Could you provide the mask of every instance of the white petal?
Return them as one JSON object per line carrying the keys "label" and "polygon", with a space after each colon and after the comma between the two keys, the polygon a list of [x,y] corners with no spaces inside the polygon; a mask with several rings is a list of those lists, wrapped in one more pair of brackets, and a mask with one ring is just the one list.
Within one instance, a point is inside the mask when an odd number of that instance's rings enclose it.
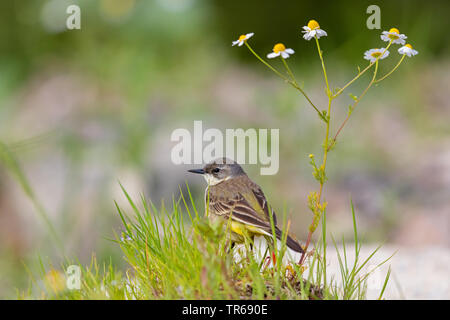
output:
{"label": "white petal", "polygon": [[243,45],[244,43],[244,41],[240,41],[238,45],[239,47]]}
{"label": "white petal", "polygon": [[310,40],[315,36],[312,34],[312,31],[308,31],[310,32],[306,32],[303,36],[303,38],[309,41]]}
{"label": "white petal", "polygon": [[311,29],[307,26],[303,26],[303,29],[307,32],[311,31]]}
{"label": "white petal", "polygon": [[280,53],[279,53],[271,52],[273,53],[269,53],[267,56],[267,58],[274,58],[280,55]]}
{"label": "white petal", "polygon": [[234,46],[240,42],[241,41],[237,40],[232,42],[232,46]]}
{"label": "white petal", "polygon": [[368,60],[372,63],[375,62],[376,58],[374,58],[371,54],[376,51],[378,50],[376,49],[369,49],[371,50],[367,50],[364,54],[364,59]]}
{"label": "white petal", "polygon": [[411,57],[419,53],[415,50],[411,48],[404,46],[402,47],[397,51],[401,54],[404,55],[406,54],[408,57]]}
{"label": "white petal", "polygon": [[316,29],[317,38],[319,38],[323,36],[327,36],[327,34],[324,30],[318,29],[317,31]]}
{"label": "white petal", "polygon": [[247,34],[246,35],[246,39],[252,38],[251,37],[255,34],[253,33],[249,33]]}
{"label": "white petal", "polygon": [[281,56],[285,59],[289,58],[289,54],[284,51],[282,51],[281,54]]}
{"label": "white petal", "polygon": [[403,39],[400,38],[393,41],[394,44],[399,44],[403,45],[407,42]]}
{"label": "white petal", "polygon": [[284,51],[287,52],[289,54],[294,54],[295,53],[293,49],[289,48],[288,48]]}
{"label": "white petal", "polygon": [[383,34],[379,37],[384,41],[388,41],[386,42],[390,41],[389,37],[387,35]]}

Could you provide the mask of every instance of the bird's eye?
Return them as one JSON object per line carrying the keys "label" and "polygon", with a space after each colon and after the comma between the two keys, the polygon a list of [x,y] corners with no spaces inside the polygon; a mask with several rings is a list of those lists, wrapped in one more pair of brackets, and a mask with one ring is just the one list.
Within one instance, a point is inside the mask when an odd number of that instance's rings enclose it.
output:
{"label": "bird's eye", "polygon": [[219,168],[215,168],[212,170],[213,173],[217,173],[221,170]]}

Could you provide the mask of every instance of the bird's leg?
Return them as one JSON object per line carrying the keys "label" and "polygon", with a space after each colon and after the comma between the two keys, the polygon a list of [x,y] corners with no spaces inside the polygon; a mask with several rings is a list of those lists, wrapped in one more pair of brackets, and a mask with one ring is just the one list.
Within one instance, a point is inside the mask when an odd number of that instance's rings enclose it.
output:
{"label": "bird's leg", "polygon": [[276,266],[276,258],[275,251],[272,251],[272,257],[273,265]]}
{"label": "bird's leg", "polygon": [[268,247],[270,254],[267,258],[266,256],[266,260],[268,260],[267,265],[268,266],[272,260],[274,268],[276,264],[276,258],[274,244],[272,239],[267,237],[266,238],[266,242],[268,243]]}
{"label": "bird's leg", "polygon": [[264,270],[269,266],[272,261],[274,268],[276,265],[276,257],[274,251],[271,251],[272,254],[266,257],[265,260],[266,266],[265,264]]}

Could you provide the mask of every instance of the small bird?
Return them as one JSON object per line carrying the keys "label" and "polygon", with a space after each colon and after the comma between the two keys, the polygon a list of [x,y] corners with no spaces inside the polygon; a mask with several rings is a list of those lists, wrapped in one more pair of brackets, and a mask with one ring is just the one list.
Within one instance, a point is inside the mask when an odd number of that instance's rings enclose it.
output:
{"label": "small bird", "polygon": [[[260,187],[250,179],[239,164],[234,161],[227,158],[219,158],[206,165],[201,169],[194,169],[188,170],[189,172],[203,175],[208,183],[205,193],[205,199],[206,207],[209,202],[209,210],[206,210],[208,217],[212,222],[219,221],[230,222],[229,226],[231,230],[230,239],[233,247],[235,243],[243,243],[248,236],[253,241],[254,236],[262,236],[272,239],[273,235],[271,226],[268,203],[264,194]],[[288,235],[286,242],[287,247],[298,253],[303,253],[303,249],[298,242]],[[276,238],[281,240],[282,234],[280,229],[276,226],[277,222],[275,212],[271,209]]]}

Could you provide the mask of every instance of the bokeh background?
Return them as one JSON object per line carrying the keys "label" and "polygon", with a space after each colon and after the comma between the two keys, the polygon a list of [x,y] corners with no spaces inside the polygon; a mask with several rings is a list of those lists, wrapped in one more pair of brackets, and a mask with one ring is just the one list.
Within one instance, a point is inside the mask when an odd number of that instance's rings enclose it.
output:
{"label": "bokeh background", "polygon": [[[112,261],[120,268],[126,268],[119,247],[109,240],[122,228],[113,201],[129,210],[118,181],[137,199],[141,192],[158,205],[177,196],[187,180],[200,204],[203,196],[204,181],[185,172],[193,166],[176,166],[170,162],[170,135],[175,128],[193,129],[193,120],[203,120],[204,128],[280,128],[280,170],[276,176],[260,176],[257,164],[244,166],[249,174],[263,189],[275,208],[286,208],[292,223],[292,232],[304,240],[311,217],[306,204],[308,192],[318,189],[309,165],[308,153],[320,154],[324,128],[306,101],[293,89],[283,83],[243,47],[230,47],[241,33],[255,32],[250,44],[262,55],[269,53],[275,43],[282,42],[296,51],[289,62],[298,79],[315,102],[322,107],[326,102],[321,69],[315,45],[301,38],[301,27],[314,17],[329,34],[321,43],[333,88],[344,84],[367,62],[362,58],[365,50],[386,45],[379,39],[380,31],[398,27],[421,54],[406,61],[391,77],[369,91],[356,110],[329,159],[325,197],[328,202],[328,228],[336,237],[351,236],[350,198],[354,203],[363,240],[370,243],[387,242],[394,247],[408,247],[412,252],[424,247],[450,249],[450,102],[448,95],[450,80],[448,1],[318,1],[124,0],[27,0],[29,1],[0,1],[0,142],[17,161],[35,195],[33,199],[3,153],[0,165],[0,298],[11,298],[30,284],[28,271],[39,259],[61,263],[62,253],[88,264],[94,252],[99,261]],[[81,30],[65,29],[66,9],[71,3],[81,6]],[[366,8],[373,3],[381,7],[381,30],[368,30]],[[344,119],[351,98],[344,94],[332,106],[338,120],[332,127]],[[382,62],[381,73],[389,71],[400,57],[393,46],[390,58]],[[358,96],[370,79],[368,74],[347,91]],[[42,216],[47,214],[62,243],[57,244]]]}

